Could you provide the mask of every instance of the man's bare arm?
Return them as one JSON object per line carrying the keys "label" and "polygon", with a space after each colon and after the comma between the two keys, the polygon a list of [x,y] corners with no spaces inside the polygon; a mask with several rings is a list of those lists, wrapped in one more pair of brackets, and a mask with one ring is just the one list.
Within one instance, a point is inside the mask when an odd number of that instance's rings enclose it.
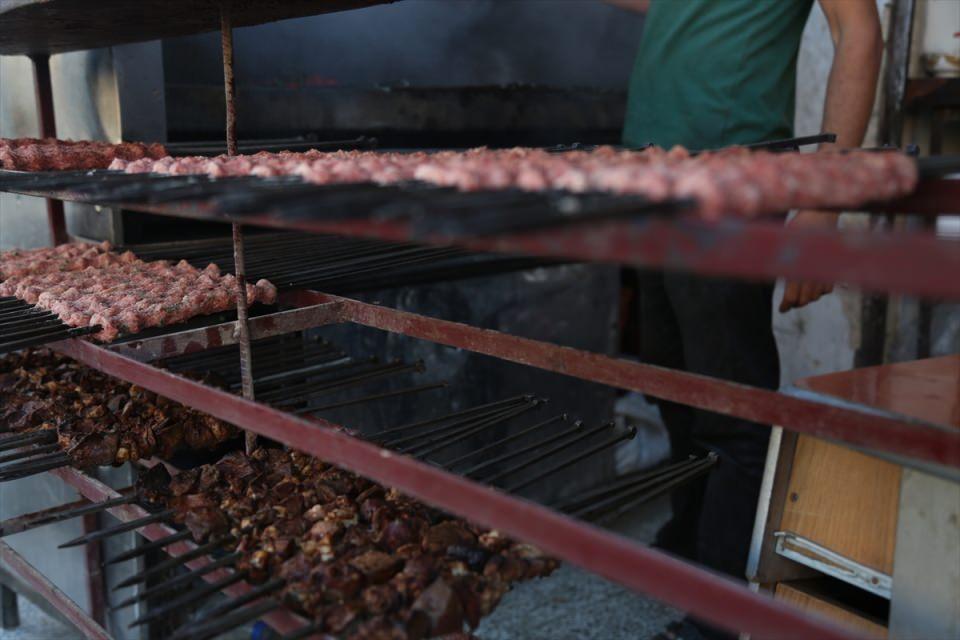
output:
{"label": "man's bare arm", "polygon": [[835,47],[835,54],[829,78],[825,100],[822,130],[837,133],[837,144],[840,148],[861,146],[868,125],[874,101],[883,50],[882,32],[875,0],[819,0],[827,19]]}
{"label": "man's bare arm", "polygon": [[603,0],[607,3],[622,9],[641,13],[645,13],[649,9],[650,0]]}
{"label": "man's bare arm", "polygon": [[[881,26],[875,0],[819,0],[827,19],[835,47],[835,53],[828,82],[821,130],[837,134],[836,146],[842,148],[857,147],[862,144],[872,111],[883,49]],[[831,292],[833,288],[831,284],[787,281],[780,308],[781,312],[801,307]],[[789,223],[790,228],[831,229],[836,227],[837,215],[833,213],[816,211],[799,211]]]}

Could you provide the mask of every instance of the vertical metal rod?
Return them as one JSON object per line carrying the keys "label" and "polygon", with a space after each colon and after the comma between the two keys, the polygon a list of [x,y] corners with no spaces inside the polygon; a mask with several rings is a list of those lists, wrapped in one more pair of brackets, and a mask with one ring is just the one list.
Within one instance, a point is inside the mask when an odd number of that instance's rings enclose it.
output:
{"label": "vertical metal rod", "polygon": [[7,630],[12,630],[17,629],[20,625],[20,620],[18,602],[18,597],[16,592],[4,585],[0,585],[0,628]]}
{"label": "vertical metal rod", "polygon": [[[85,556],[91,616],[96,623],[104,627],[106,626],[106,613],[107,603],[105,575],[102,569],[103,551],[101,542],[97,541],[85,546]],[[83,516],[82,521],[84,534],[92,533],[100,528],[99,519],[99,514],[93,513]]]}
{"label": "vertical metal rod", "polygon": [[[49,61],[49,54],[36,54],[31,57],[34,72],[35,92],[41,138],[56,138],[57,136]],[[63,201],[47,198],[46,203],[49,232],[52,245],[66,244],[69,240],[66,230]]]}
{"label": "vertical metal rod", "polygon": [[[244,247],[242,230],[240,224],[232,224],[234,259],[234,269],[237,285],[236,303],[237,307],[237,329],[240,358],[240,367],[242,396],[249,400],[254,400],[254,391],[250,337],[248,323],[248,304],[246,288]],[[232,26],[230,11],[227,2],[222,2],[220,7],[221,27],[221,43],[223,62],[226,116],[226,135],[227,153],[232,156],[237,154],[235,89]],[[245,435],[245,448],[248,455],[256,448],[256,435],[248,431]]]}
{"label": "vertical metal rod", "polygon": [[226,111],[226,134],[227,154],[232,156],[237,154],[235,95],[232,25],[230,10],[227,2],[222,2],[220,7],[221,27],[221,45],[222,49]]}

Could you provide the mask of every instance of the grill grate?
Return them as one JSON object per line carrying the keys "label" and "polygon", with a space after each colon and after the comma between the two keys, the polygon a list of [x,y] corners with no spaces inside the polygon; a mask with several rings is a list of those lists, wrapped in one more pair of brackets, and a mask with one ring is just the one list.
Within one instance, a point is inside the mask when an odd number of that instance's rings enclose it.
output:
{"label": "grill grate", "polygon": [[[476,253],[449,247],[433,247],[324,235],[309,235],[285,233],[249,235],[245,238],[246,269],[248,279],[254,280],[265,278],[282,290],[310,288],[333,293],[354,293],[424,283],[490,275],[524,269],[557,264],[561,262],[540,259]],[[177,261],[183,258],[200,270],[212,262],[225,272],[233,272],[233,246],[229,237],[211,239],[134,245],[119,248],[133,251],[140,259]]]}
{"label": "grill grate", "polygon": [[[531,395],[522,395],[404,425],[386,427],[374,433],[352,434],[513,493],[521,492],[583,460],[611,448],[635,435],[635,430],[606,423],[589,426],[564,414],[541,415],[548,401]],[[350,405],[378,402],[402,395],[434,391],[447,387],[445,382],[410,385],[370,394],[362,389],[366,385],[423,371],[423,364],[354,359],[327,342],[294,334],[252,342],[251,346],[256,398],[264,403],[302,415],[317,416]],[[240,376],[236,344],[159,361],[171,371],[199,376],[239,394]],[[484,437],[484,445],[465,451],[478,437]]]}
{"label": "grill grate", "polygon": [[57,341],[99,332],[100,326],[73,328],[62,322],[56,315],[14,297],[0,297],[0,354]]}
{"label": "grill grate", "polygon": [[467,192],[415,182],[392,185],[361,183],[330,185],[312,185],[294,176],[263,178],[247,176],[213,179],[203,175],[172,176],[96,170],[87,172],[44,172],[32,173],[0,171],[0,189],[105,204],[186,209],[193,209],[198,217],[222,219],[261,215],[291,220],[302,219],[339,221],[364,219],[381,222],[403,222],[419,235],[491,235],[579,223],[674,214],[688,210],[693,202],[680,200],[653,203],[643,197],[598,193],[579,194],[556,191],[533,192],[513,190]]}

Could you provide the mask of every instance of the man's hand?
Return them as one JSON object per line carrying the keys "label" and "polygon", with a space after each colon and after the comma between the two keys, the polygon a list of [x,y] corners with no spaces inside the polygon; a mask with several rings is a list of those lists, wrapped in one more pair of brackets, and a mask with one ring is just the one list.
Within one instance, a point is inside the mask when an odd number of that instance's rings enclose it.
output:
{"label": "man's hand", "polygon": [[[833,291],[833,284],[793,281],[788,280],[785,284],[784,295],[778,310],[782,313],[802,307]],[[821,229],[832,230],[836,228],[838,217],[836,213],[812,210],[798,212],[792,219],[788,221],[787,226],[797,229]]]}

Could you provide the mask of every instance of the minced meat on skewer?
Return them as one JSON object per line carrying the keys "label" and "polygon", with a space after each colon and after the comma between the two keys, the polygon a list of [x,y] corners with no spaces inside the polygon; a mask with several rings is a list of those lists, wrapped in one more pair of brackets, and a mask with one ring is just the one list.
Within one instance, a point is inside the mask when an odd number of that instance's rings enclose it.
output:
{"label": "minced meat on skewer", "polygon": [[515,188],[531,191],[558,189],[574,192],[604,192],[644,196],[653,202],[672,198],[694,198],[703,217],[714,218],[724,214],[746,216],[776,213],[797,208],[852,208],[865,203],[904,195],[914,190],[918,175],[914,160],[898,152],[828,151],[812,154],[759,152],[737,147],[692,156],[680,146],[668,151],[657,148],[635,151],[601,147],[594,150],[551,153],[541,149],[520,148],[497,150],[482,148],[463,151],[396,153],[361,151],[260,153],[242,156],[194,157],[131,160],[117,159],[110,167],[130,173],[205,174],[212,177],[297,175],[310,182],[324,184],[368,182],[388,185],[413,180],[469,191]]}
{"label": "minced meat on skewer", "polygon": [[167,151],[161,143],[151,143],[127,142],[116,144],[94,141],[80,141],[60,140],[52,138],[40,139],[29,138],[11,139],[0,138],[0,168],[8,170],[31,171],[76,170],[106,169],[116,159],[130,161],[146,158],[158,159],[167,156]]}
{"label": "minced meat on skewer", "polygon": [[[193,317],[229,310],[235,307],[236,278],[231,274],[222,274],[214,263],[201,271],[185,261],[173,264],[166,261],[144,262],[130,252],[119,254],[108,252],[106,245],[84,245],[80,244],[32,251],[16,251],[0,254],[0,275],[6,278],[0,285],[0,296],[14,296],[56,314],[67,325],[77,327],[99,325],[102,329],[94,337],[104,341],[113,341],[120,333],[134,334],[145,329],[183,322]],[[277,290],[270,282],[261,279],[254,284],[247,284],[248,303],[262,302],[268,304],[275,302]]]}

